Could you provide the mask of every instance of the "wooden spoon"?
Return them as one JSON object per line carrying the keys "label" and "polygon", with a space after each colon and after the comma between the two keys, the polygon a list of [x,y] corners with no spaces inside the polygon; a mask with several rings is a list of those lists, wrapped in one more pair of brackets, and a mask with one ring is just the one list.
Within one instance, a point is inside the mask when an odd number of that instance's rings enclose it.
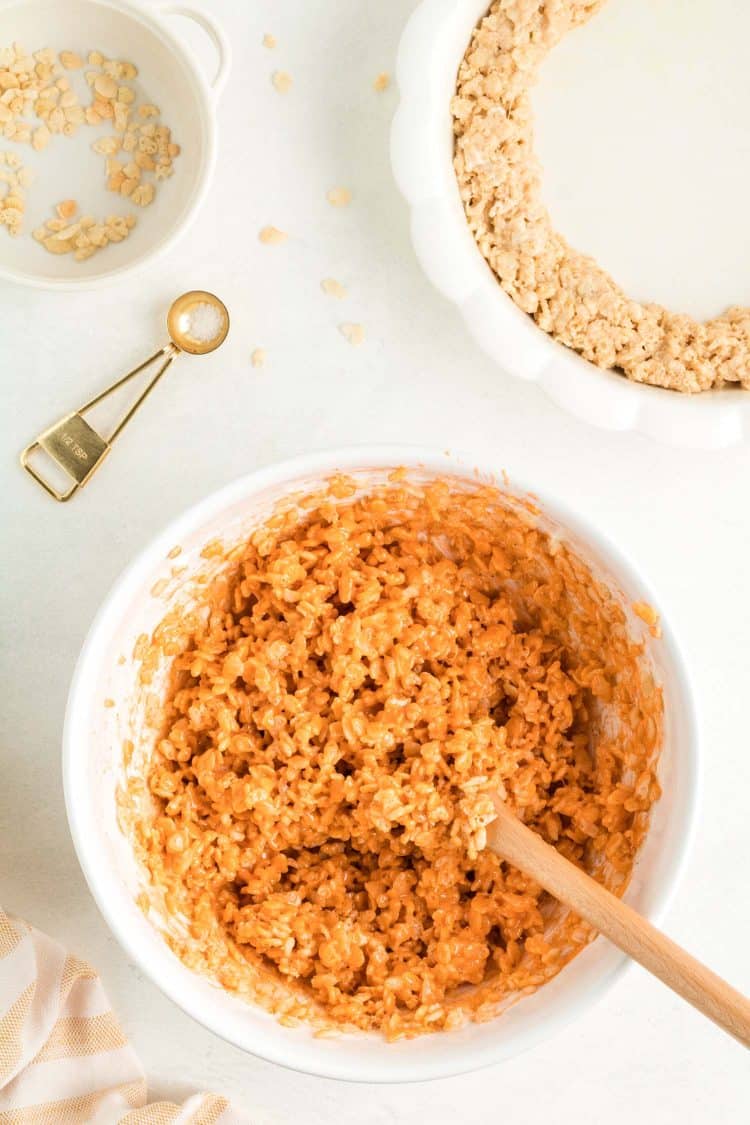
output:
{"label": "wooden spoon", "polygon": [[745,1046],[750,1048],[750,1000],[687,953],[627,905],[566,858],[523,823],[496,797],[494,801],[498,816],[487,828],[487,847],[539,883],[544,889],[575,912],[627,954]]}

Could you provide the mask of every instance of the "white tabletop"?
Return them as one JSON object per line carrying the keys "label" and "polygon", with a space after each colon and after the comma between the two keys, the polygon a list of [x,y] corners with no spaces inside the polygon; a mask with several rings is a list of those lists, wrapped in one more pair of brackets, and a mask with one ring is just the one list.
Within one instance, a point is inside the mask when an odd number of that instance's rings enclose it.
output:
{"label": "white tabletop", "polygon": [[[638,968],[563,1035],[510,1062],[477,1074],[416,1087],[356,1087],[290,1073],[238,1052],[192,1022],[146,981],[109,934],[84,884],[69,838],[60,783],[60,740],[66,692],[74,660],[96,608],[120,569],[170,518],[212,489],[262,464],[301,452],[363,441],[414,442],[496,457],[513,475],[554,486],[632,555],[652,581],[680,640],[699,689],[705,780],[697,843],[665,929],[743,990],[750,991],[748,869],[750,865],[747,646],[750,633],[750,448],[700,454],[660,447],[642,438],[597,432],[564,416],[538,389],[508,379],[470,344],[456,314],[425,282],[409,246],[406,211],[390,177],[386,143],[396,92],[374,93],[371,83],[380,70],[392,71],[399,33],[412,5],[409,0],[317,0],[205,1],[229,32],[235,48],[234,71],[220,107],[222,147],[218,173],[202,214],[188,239],[137,282],[68,296],[0,286],[0,353],[3,375],[2,781],[0,785],[0,901],[96,964],[157,1093],[180,1096],[195,1088],[214,1088],[235,1097],[257,1123],[377,1124],[425,1120],[444,1125],[458,1120],[626,1125],[634,1120],[702,1125],[740,1121],[750,1096],[749,1065],[744,1051]],[[234,324],[228,342],[214,357],[179,363],[89,487],[68,506],[55,505],[17,468],[15,454],[38,430],[137,361],[160,339],[167,304],[189,286],[216,290],[229,304]],[[256,232],[268,223],[290,232],[286,246],[262,246]],[[362,323],[367,339],[355,349],[336,331],[342,320]],[[345,302],[326,297],[319,288],[324,277],[338,278],[350,292]],[[352,189],[351,207],[332,209],[325,192],[338,184]],[[283,98],[269,82],[276,67],[292,73],[295,88]],[[256,346],[268,349],[265,369],[253,369],[249,355]],[[260,45],[267,30],[279,39],[274,52]]]}

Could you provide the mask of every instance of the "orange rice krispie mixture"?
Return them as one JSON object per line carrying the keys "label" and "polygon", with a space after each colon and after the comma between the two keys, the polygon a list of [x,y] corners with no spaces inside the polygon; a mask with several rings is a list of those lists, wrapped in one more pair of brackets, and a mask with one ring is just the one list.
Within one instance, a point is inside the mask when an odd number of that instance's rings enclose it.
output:
{"label": "orange rice krispie mixture", "polygon": [[549,842],[622,893],[659,790],[654,771],[661,738],[661,696],[619,602],[572,550],[543,528],[538,511],[488,486],[411,483],[398,475],[362,494],[347,477],[275,516],[235,549],[192,608],[169,613],[150,641],[151,650],[174,660],[161,731],[146,773],[151,809],[129,822],[150,878],[148,903],[160,913],[169,942],[188,964],[292,1020],[379,1030],[391,1038],[491,1017],[512,999],[551,978],[591,937],[590,930],[516,870],[483,849],[495,791]]}

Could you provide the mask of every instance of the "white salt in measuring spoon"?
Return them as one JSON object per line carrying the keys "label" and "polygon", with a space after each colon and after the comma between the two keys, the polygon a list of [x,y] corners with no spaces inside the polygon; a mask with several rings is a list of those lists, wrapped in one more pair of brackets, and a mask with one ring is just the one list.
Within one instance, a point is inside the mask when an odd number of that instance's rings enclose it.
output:
{"label": "white salt in measuring spoon", "polygon": [[750,1047],[750,1000],[694,958],[584,871],[568,860],[511,812],[498,796],[494,800],[497,817],[487,828],[487,846],[501,858],[512,864],[585,920],[614,944],[746,1047]]}
{"label": "white salt in measuring spoon", "polygon": [[[166,317],[170,341],[142,363],[73,412],[67,415],[46,430],[24,449],[20,457],[22,466],[54,499],[63,502],[68,500],[86,483],[108,454],[114,441],[178,355],[183,352],[193,355],[205,355],[219,347],[227,337],[230,324],[228,310],[222,301],[210,292],[197,290],[184,293],[173,302]],[[84,414],[159,360],[163,361],[138,397],[106,438],[85,421]],[[62,493],[31,464],[30,457],[41,449],[73,483]]]}

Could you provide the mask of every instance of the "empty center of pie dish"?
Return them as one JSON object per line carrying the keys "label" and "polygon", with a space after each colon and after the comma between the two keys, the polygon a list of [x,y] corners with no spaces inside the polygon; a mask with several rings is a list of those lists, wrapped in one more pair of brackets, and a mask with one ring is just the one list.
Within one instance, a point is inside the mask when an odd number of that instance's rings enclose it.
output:
{"label": "empty center of pie dish", "polygon": [[739,10],[728,0],[708,5],[686,5],[680,0],[610,0],[595,17],[564,38],[545,60],[531,94],[534,117],[534,145],[543,169],[544,199],[555,227],[566,234],[567,241],[596,259],[628,292],[644,303],[654,302],[703,320],[723,313],[729,305],[750,305],[750,289],[745,240],[738,235],[746,226],[747,204],[746,172],[750,143],[746,110],[750,95],[750,75],[745,44],[750,33],[750,9]]}

